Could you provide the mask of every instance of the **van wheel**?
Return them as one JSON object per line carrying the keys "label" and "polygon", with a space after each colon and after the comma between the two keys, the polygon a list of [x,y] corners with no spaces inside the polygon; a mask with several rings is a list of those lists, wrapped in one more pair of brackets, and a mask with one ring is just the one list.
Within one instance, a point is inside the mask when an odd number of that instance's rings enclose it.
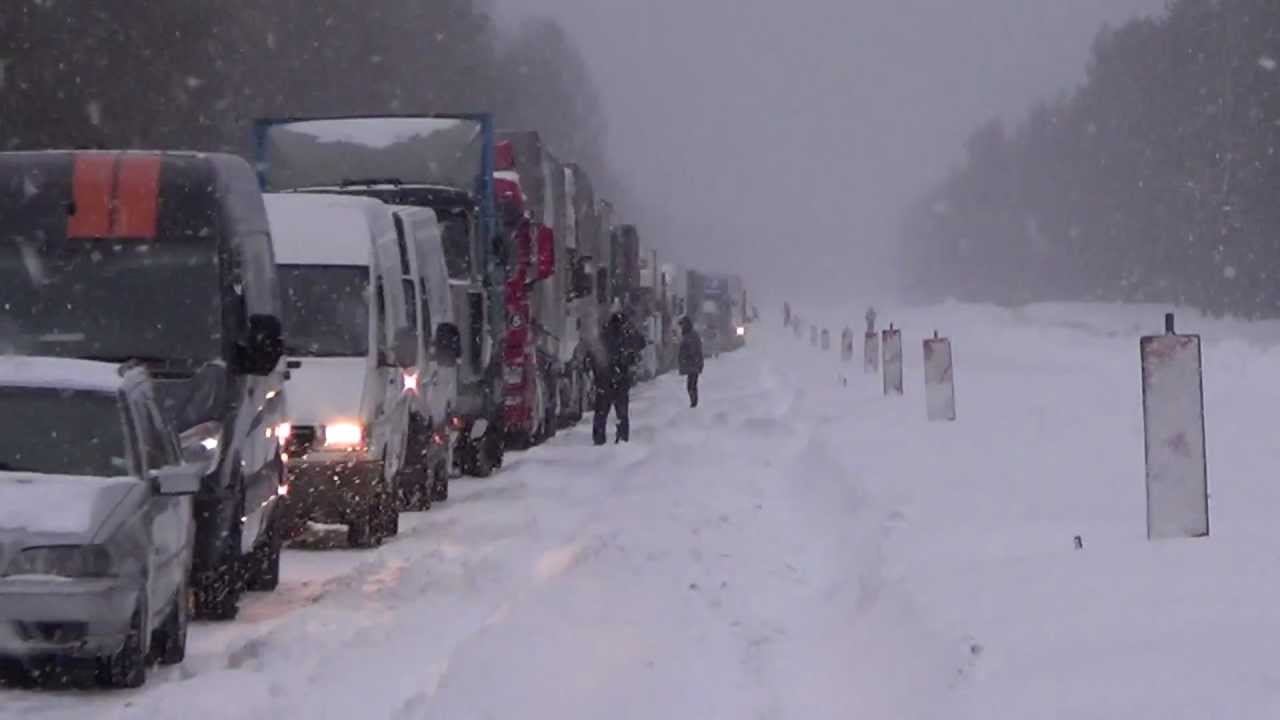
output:
{"label": "van wheel", "polygon": [[376,501],[363,508],[360,520],[354,520],[348,524],[348,544],[354,548],[373,548],[378,546],[382,543],[383,537],[381,532],[383,521],[380,504]]}
{"label": "van wheel", "polygon": [[[379,513],[381,520],[384,538],[396,537],[399,533],[400,507],[396,491],[383,493],[378,503]],[[429,493],[424,493],[429,501]]]}
{"label": "van wheel", "polygon": [[280,507],[275,507],[261,543],[251,553],[246,559],[245,576],[246,589],[252,591],[269,592],[274,590],[279,586],[281,549],[283,544],[284,529],[282,525]]}
{"label": "van wheel", "polygon": [[488,448],[489,442],[489,432],[486,435],[478,441],[468,439],[459,447],[460,463],[461,469],[464,474],[480,478],[488,478],[494,470],[491,453]]}
{"label": "van wheel", "polygon": [[239,602],[244,590],[244,561],[241,557],[241,549],[243,506],[243,490],[232,524],[224,540],[224,549],[220,566],[197,577],[194,585],[196,619],[219,621],[234,620],[238,612]]}
{"label": "van wheel", "polygon": [[100,684],[114,688],[138,688],[145,684],[147,672],[147,647],[148,643],[144,637],[146,621],[145,599],[140,599],[132,619],[129,632],[122,648],[114,655],[97,660],[97,678]]}
{"label": "van wheel", "polygon": [[437,463],[433,476],[433,481],[431,491],[431,499],[438,502],[443,502],[448,500],[449,494],[449,476],[447,463],[442,460]]}
{"label": "van wheel", "polygon": [[428,452],[432,442],[433,428],[415,413],[410,416],[410,427],[406,442],[405,461],[397,475],[396,482],[398,489],[396,496],[401,510],[409,512],[428,511],[431,507],[431,482]]}
{"label": "van wheel", "polygon": [[173,608],[162,626],[158,628],[153,639],[153,654],[162,665],[174,665],[180,663],[185,659],[188,631],[191,612],[191,598],[185,582],[179,586],[173,601]]}

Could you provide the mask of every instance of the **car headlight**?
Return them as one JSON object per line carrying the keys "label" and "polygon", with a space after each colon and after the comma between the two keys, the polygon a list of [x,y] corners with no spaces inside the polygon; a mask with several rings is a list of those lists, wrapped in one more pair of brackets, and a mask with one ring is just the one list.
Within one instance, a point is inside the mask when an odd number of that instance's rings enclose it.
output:
{"label": "car headlight", "polygon": [[738,326],[736,329],[736,334],[740,337],[745,336],[746,332],[746,328],[743,326]]}
{"label": "car headlight", "polygon": [[351,450],[363,448],[365,444],[364,429],[361,424],[353,422],[337,422],[323,426],[323,444],[326,449],[344,449]]}
{"label": "car headlight", "polygon": [[8,576],[51,576],[67,578],[99,578],[110,577],[114,575],[111,556],[104,547],[96,545],[84,546],[52,546],[28,548],[19,553],[4,573]]}

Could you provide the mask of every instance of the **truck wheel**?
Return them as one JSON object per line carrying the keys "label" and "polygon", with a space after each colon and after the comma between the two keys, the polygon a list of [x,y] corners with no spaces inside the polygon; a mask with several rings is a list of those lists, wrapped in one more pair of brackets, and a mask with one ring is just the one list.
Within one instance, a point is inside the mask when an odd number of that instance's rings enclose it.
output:
{"label": "truck wheel", "polygon": [[181,663],[185,658],[188,632],[191,610],[191,599],[185,582],[178,587],[173,603],[173,608],[162,626],[157,629],[153,642],[153,653],[161,665],[173,665]]}
{"label": "truck wheel", "polygon": [[137,607],[134,612],[129,631],[122,648],[114,655],[98,659],[97,668],[97,678],[100,684],[113,688],[138,688],[145,684],[147,672],[148,639],[144,638],[147,612],[144,599],[140,599]]}
{"label": "truck wheel", "polygon": [[449,494],[449,476],[447,464],[443,459],[437,463],[436,468],[433,474],[433,481],[431,495],[431,499],[438,502],[443,502],[448,500]]}

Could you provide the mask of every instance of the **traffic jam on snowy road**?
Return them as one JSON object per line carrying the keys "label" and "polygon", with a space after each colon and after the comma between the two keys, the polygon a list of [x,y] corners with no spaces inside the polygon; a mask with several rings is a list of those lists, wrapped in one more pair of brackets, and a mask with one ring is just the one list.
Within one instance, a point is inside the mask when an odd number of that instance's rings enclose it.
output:
{"label": "traffic jam on snowy road", "polygon": [[281,550],[313,528],[342,525],[349,548],[375,548],[398,535],[401,513],[426,511],[450,498],[450,479],[499,472],[509,452],[537,446],[601,408],[627,413],[618,393],[676,369],[681,320],[701,332],[712,353],[741,348],[753,316],[741,279],[667,265],[595,195],[587,171],[552,154],[535,131],[499,132],[488,115],[421,115],[265,120],[257,123],[258,158],[170,151],[55,151],[0,154],[0,286],[5,288],[0,391],[31,431],[4,438],[0,474],[0,656],[32,676],[72,675],[80,664],[104,686],[143,685],[149,664],[182,662],[189,620],[233,621],[245,592],[274,590],[280,581]]}

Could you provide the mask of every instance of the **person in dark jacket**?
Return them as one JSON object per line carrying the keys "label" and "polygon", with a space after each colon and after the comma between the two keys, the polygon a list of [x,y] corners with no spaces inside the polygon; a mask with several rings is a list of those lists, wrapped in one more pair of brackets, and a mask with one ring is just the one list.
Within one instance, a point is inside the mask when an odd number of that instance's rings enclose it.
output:
{"label": "person in dark jacket", "polygon": [[701,337],[696,331],[690,318],[684,317],[680,322],[682,333],[678,358],[679,372],[687,377],[687,386],[691,407],[696,408],[698,404],[698,379],[704,368],[704,357]]}
{"label": "person in dark jacket", "polygon": [[616,442],[629,442],[629,396],[632,380],[632,370],[646,344],[644,337],[630,320],[622,312],[614,312],[602,332],[601,340],[603,347],[598,349],[595,359],[595,412],[593,428],[593,440],[596,445],[604,445],[607,440],[607,422],[611,408],[617,415]]}

